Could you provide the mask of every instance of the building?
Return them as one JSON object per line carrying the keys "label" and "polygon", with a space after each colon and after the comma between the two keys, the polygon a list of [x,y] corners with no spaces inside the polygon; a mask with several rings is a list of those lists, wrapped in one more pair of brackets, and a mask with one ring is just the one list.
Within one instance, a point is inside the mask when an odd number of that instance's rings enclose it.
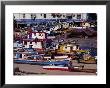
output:
{"label": "building", "polygon": [[88,18],[88,17],[87,13],[15,13],[14,15],[14,19],[19,19],[17,20],[24,19],[68,19],[81,20],[87,20]]}
{"label": "building", "polygon": [[[52,28],[49,29],[56,30],[60,28],[66,28],[70,27],[70,23],[74,24],[76,25],[71,25],[72,28],[76,27],[74,26],[80,27],[82,23],[80,23],[88,20],[88,14],[86,13],[15,13],[14,16],[14,21],[16,21],[16,27],[24,26],[24,27],[29,25],[33,25],[33,24],[37,26],[37,24],[42,23],[46,24],[44,25],[48,24],[53,23]],[[61,23],[61,25],[54,25],[53,21],[54,22]]]}
{"label": "building", "polygon": [[28,36],[27,34],[27,39],[23,39],[23,42],[24,48],[27,48],[39,50],[44,50],[44,42],[46,38],[46,36],[44,32],[29,32]]}
{"label": "building", "polygon": [[14,52],[14,58],[17,59],[27,59],[32,58],[37,59],[38,55],[37,52]]}
{"label": "building", "polygon": [[23,44],[18,41],[17,41],[13,43],[13,47],[15,48],[19,48],[23,46]]}
{"label": "building", "polygon": [[79,45],[73,44],[58,44],[60,45],[56,45],[56,50],[57,48],[58,52],[70,52],[68,53],[75,51],[75,50],[79,50]]}
{"label": "building", "polygon": [[28,39],[36,39],[36,38],[40,40],[45,40],[46,39],[46,35],[45,32],[29,32],[27,36]]}

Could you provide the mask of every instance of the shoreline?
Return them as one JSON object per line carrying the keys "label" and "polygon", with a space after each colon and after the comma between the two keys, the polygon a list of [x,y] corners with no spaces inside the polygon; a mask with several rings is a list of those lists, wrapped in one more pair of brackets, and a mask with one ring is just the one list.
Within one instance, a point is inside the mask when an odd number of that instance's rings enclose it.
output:
{"label": "shoreline", "polygon": [[[35,76],[40,75],[45,75],[45,76],[49,75],[47,76],[52,75],[92,75],[96,76],[98,74],[94,73],[82,72],[75,72],[67,71],[53,70],[49,70],[43,69],[43,66],[37,65],[24,64],[20,64],[14,63],[13,67],[16,68],[18,67],[21,72],[22,70],[21,74],[24,75],[37,75]],[[73,62],[73,65],[76,66],[80,65],[84,65],[84,69],[96,69],[97,71],[97,64],[85,64],[81,63]],[[16,74],[15,76],[17,76]]]}

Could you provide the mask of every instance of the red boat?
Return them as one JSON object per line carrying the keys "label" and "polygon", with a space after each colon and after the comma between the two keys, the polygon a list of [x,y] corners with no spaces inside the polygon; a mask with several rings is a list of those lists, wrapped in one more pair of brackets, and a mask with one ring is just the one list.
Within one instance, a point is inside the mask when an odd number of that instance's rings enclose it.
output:
{"label": "red boat", "polygon": [[79,69],[80,67],[79,66],[73,67],[72,68],[65,66],[67,67],[61,66],[43,66],[43,69],[50,70],[55,70],[68,71],[74,71],[74,69]]}
{"label": "red boat", "polygon": [[79,66],[69,67],[65,66],[67,67],[61,66],[43,66],[43,69],[50,70],[56,70],[65,71],[78,72],[83,72],[92,73],[96,73],[97,71],[97,69],[84,69],[84,66]]}

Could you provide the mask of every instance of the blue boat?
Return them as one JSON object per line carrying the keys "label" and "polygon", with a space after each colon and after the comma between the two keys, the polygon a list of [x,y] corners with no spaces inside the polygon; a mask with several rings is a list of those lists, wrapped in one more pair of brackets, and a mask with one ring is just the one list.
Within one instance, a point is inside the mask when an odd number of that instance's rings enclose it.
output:
{"label": "blue boat", "polygon": [[41,65],[68,65],[69,61],[68,60],[58,61],[38,61],[26,60],[14,60],[15,63],[30,64]]}

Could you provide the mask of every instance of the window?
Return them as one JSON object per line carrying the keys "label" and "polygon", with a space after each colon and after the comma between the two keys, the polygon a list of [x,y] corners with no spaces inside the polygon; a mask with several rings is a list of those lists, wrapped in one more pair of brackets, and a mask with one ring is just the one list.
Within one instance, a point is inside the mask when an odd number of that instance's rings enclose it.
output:
{"label": "window", "polygon": [[23,14],[23,18],[25,18],[25,14]]}
{"label": "window", "polygon": [[77,45],[76,47],[78,50],[79,46],[79,45]]}
{"label": "window", "polygon": [[60,46],[58,46],[58,49],[60,49]]}
{"label": "window", "polygon": [[20,54],[20,58],[22,58],[22,54]]}
{"label": "window", "polygon": [[54,13],[50,14],[53,16],[54,19],[56,16]]}
{"label": "window", "polygon": [[72,14],[71,16],[67,16],[68,19],[72,19]]}
{"label": "window", "polygon": [[43,34],[41,33],[39,33],[39,36],[43,36]]}
{"label": "window", "polygon": [[73,47],[70,47],[70,50],[73,50]]}
{"label": "window", "polygon": [[34,14],[33,17],[34,21],[36,18],[36,14]]}
{"label": "window", "polygon": [[36,33],[34,33],[34,36],[36,36]]}
{"label": "window", "polygon": [[67,49],[67,47],[64,48]]}
{"label": "window", "polygon": [[44,14],[44,18],[46,18],[46,14]]}
{"label": "window", "polygon": [[39,33],[39,36],[41,36],[41,33]]}
{"label": "window", "polygon": [[34,45],[29,45],[29,48],[32,49],[32,46]]}
{"label": "window", "polygon": [[24,41],[24,45],[27,45],[27,43],[28,42]]}
{"label": "window", "polygon": [[77,19],[81,19],[81,14],[78,14],[77,17]]}
{"label": "window", "polygon": [[75,14],[71,15],[74,17],[75,17]]}
{"label": "window", "polygon": [[15,15],[14,18],[15,20]]}
{"label": "window", "polygon": [[33,14],[31,14],[31,19],[33,19]]}

